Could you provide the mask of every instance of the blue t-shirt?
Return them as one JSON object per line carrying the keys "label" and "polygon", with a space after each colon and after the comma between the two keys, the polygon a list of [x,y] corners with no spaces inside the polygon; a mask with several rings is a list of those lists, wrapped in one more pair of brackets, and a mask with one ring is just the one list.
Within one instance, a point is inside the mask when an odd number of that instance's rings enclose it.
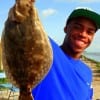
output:
{"label": "blue t-shirt", "polygon": [[89,67],[80,60],[76,60],[72,58],[65,54],[64,53],[55,42],[51,39],[50,40],[52,46],[53,52],[53,63],[50,70],[46,76],[32,91],[33,97],[34,95],[35,100],[92,100],[90,99],[91,95],[91,87],[90,89],[92,78],[92,73]]}

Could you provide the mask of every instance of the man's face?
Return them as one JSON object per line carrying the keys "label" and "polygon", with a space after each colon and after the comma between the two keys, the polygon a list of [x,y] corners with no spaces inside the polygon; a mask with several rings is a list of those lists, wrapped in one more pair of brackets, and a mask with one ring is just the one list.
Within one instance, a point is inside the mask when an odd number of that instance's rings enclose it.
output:
{"label": "man's face", "polygon": [[66,32],[64,33],[67,33],[65,41],[66,41],[67,45],[69,48],[70,49],[74,52],[78,53],[79,52],[83,52],[83,50],[87,48],[91,43],[93,39],[94,35],[96,31],[96,28],[93,22],[90,20],[86,18],[80,17],[82,18],[78,18],[70,21],[67,26],[66,26],[64,31]]}

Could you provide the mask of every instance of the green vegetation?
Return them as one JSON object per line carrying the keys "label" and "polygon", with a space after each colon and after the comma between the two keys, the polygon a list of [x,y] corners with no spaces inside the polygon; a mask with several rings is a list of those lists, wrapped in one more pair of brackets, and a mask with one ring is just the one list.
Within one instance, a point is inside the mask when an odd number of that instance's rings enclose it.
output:
{"label": "green vegetation", "polygon": [[96,65],[100,70],[100,63],[97,63]]}
{"label": "green vegetation", "polygon": [[5,72],[2,70],[0,70],[0,72]]}
{"label": "green vegetation", "polygon": [[94,60],[86,57],[83,55],[82,56],[82,60],[92,62],[90,63],[95,63],[96,67],[100,70],[100,62]]}
{"label": "green vegetation", "polygon": [[0,78],[0,84],[7,83],[8,82],[6,78],[2,78],[1,80]]}
{"label": "green vegetation", "polygon": [[[0,84],[8,82],[7,78],[0,78]],[[5,72],[2,70],[0,70],[0,72]]]}
{"label": "green vegetation", "polygon": [[96,64],[96,68],[97,66],[100,70],[100,62],[98,62],[92,59],[88,58],[87,59]]}

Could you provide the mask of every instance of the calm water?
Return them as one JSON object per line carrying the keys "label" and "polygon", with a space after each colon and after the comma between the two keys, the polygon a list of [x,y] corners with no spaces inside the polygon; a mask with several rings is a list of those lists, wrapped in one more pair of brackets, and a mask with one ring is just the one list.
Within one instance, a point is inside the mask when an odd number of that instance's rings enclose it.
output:
{"label": "calm water", "polygon": [[85,56],[94,60],[100,62],[100,53],[84,53]]}

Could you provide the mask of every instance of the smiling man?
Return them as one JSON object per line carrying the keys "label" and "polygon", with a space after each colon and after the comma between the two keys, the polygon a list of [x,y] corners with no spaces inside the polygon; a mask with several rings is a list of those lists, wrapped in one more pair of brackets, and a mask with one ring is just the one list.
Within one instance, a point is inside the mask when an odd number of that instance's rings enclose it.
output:
{"label": "smiling man", "polygon": [[81,54],[84,50],[85,49],[90,45],[93,39],[95,33],[97,29],[97,28],[94,22],[89,19],[85,17],[80,17],[82,16],[75,18],[74,18],[68,23],[67,24],[65,28],[64,29],[64,30],[66,34],[65,40],[62,46],[61,46],[65,53],[67,53],[71,56],[76,59],[80,58]]}
{"label": "smiling man", "polygon": [[49,72],[46,76],[36,87],[32,92],[35,99],[36,100],[92,100],[93,97],[92,92],[93,92],[91,88],[92,78],[92,72],[90,68],[80,60],[80,58],[83,52],[91,43],[97,30],[100,28],[100,15],[95,12],[85,8],[78,8],[73,11],[68,18],[67,23],[66,21],[66,26],[64,27],[65,37],[63,44],[59,47],[51,38],[50,41],[52,46],[53,52],[53,63]]}

